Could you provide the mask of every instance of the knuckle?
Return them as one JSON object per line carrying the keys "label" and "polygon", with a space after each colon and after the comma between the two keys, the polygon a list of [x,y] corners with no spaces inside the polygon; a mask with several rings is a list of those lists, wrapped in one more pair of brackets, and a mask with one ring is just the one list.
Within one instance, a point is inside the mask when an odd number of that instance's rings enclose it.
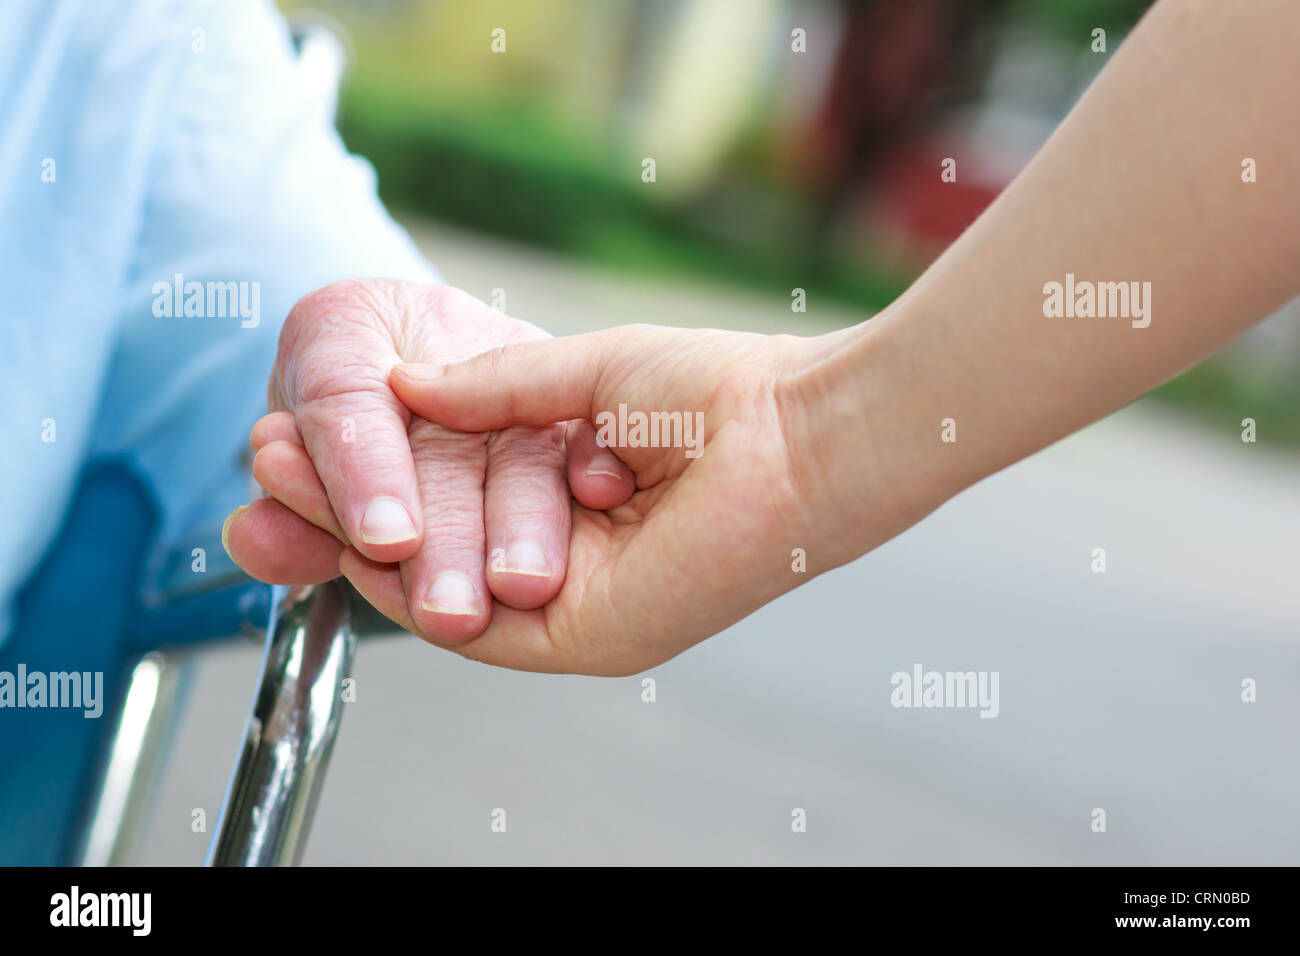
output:
{"label": "knuckle", "polygon": [[473,461],[481,458],[487,445],[489,437],[487,433],[461,432],[427,420],[413,417],[408,430],[408,437],[412,451],[419,460],[454,459]]}
{"label": "knuckle", "polygon": [[301,404],[358,392],[368,392],[382,394],[387,391],[386,376],[369,354],[355,350],[326,348],[308,349],[295,357],[290,367],[286,369],[286,384],[291,395]]}
{"label": "knuckle", "polygon": [[385,289],[373,280],[347,279],[337,281],[306,294],[292,307],[281,330],[276,366],[283,381],[283,391],[292,404],[347,391],[386,384],[386,368],[380,370],[377,356],[389,357],[383,348],[384,317],[392,311],[391,303],[384,303]]}
{"label": "knuckle", "polygon": [[496,346],[480,354],[476,359],[483,371],[495,379],[499,379],[505,376],[511,353],[511,346]]}
{"label": "knuckle", "polygon": [[566,431],[562,425],[547,425],[538,427],[513,426],[495,433],[489,443],[489,451],[495,464],[510,466],[525,464],[535,466],[540,462],[548,465],[564,461],[566,449]]}
{"label": "knuckle", "polygon": [[291,309],[285,321],[284,327],[286,331],[316,327],[323,320],[345,308],[352,309],[369,305],[374,296],[373,285],[368,280],[354,279],[338,280],[302,296]]}

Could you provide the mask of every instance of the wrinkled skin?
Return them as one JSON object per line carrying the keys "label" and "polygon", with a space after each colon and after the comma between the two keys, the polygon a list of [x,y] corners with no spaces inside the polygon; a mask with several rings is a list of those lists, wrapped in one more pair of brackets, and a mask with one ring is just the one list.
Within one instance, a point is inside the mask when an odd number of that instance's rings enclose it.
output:
{"label": "wrinkled skin", "polygon": [[[268,390],[269,413],[253,428],[254,474],[271,497],[254,503],[227,522],[227,548],[250,575],[274,583],[313,583],[339,576],[339,557],[346,546],[367,559],[393,566],[408,596],[404,623],[428,639],[459,642],[481,633],[491,617],[493,599],[514,608],[536,608],[554,596],[565,577],[570,531],[570,494],[599,510],[624,502],[633,489],[631,473],[595,444],[593,428],[584,421],[463,433],[416,417],[399,401],[388,384],[390,368],[402,362],[448,363],[508,344],[545,339],[547,334],[452,288],[381,280],[351,280],[332,284],[301,299],[286,320]],[[378,496],[386,523],[366,519],[367,505]]]}
{"label": "wrinkled skin", "polygon": [[[704,412],[704,454],[690,459],[681,447],[617,447],[618,455],[635,474],[638,489],[627,503],[607,510],[575,502],[563,586],[541,607],[498,606],[482,636],[454,641],[433,633],[411,612],[411,574],[352,546],[338,558],[343,573],[372,604],[399,624],[469,658],[516,669],[612,675],[636,673],[670,658],[812,576],[792,571],[791,552],[826,533],[812,525],[809,503],[819,497],[815,479],[798,473],[794,435],[801,427],[789,370],[813,360],[817,340],[633,326],[600,333],[497,349],[427,379],[428,369],[395,370],[390,379],[395,395],[425,420],[471,433],[597,416],[625,404],[631,409]],[[301,493],[284,499],[291,509],[310,518],[326,507],[325,501]],[[813,573],[829,566],[813,555],[808,562]],[[303,530],[307,522],[285,515],[286,523]]]}

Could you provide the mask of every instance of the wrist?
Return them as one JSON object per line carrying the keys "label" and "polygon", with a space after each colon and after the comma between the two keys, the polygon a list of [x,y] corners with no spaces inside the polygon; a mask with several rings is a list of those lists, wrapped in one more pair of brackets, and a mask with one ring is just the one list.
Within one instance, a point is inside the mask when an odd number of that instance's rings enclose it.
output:
{"label": "wrist", "polygon": [[942,417],[928,410],[926,379],[903,346],[904,319],[896,305],[869,322],[810,340],[807,360],[791,375],[791,411],[787,428],[792,441],[795,482],[808,502],[814,536],[834,566],[851,561],[907,529],[976,480],[943,439]]}

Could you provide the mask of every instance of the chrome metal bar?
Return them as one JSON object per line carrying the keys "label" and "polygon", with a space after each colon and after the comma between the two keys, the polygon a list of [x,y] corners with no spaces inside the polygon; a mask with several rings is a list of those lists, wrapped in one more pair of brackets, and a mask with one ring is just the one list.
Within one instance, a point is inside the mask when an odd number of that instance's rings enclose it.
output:
{"label": "chrome metal bar", "polygon": [[351,589],[342,579],[315,586],[276,590],[259,690],[255,698],[241,755],[229,788],[208,858],[209,866],[263,866],[296,865],[301,858],[344,707],[343,682],[350,675],[355,653]]}
{"label": "chrome metal bar", "polygon": [[142,657],[129,676],[125,701],[109,744],[107,762],[92,801],[75,858],[82,866],[111,866],[127,864],[149,810],[175,723],[180,697],[193,663],[190,657],[155,652]]}

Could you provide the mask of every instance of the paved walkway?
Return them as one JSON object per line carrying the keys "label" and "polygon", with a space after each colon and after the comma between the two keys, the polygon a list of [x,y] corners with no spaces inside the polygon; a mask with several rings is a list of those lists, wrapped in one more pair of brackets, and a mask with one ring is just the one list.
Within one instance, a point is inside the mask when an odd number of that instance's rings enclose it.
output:
{"label": "paved walkway", "polygon": [[[407,638],[381,639],[361,647],[356,700],[348,709],[306,863],[851,863],[1296,864],[1300,859],[1300,457],[1204,431],[1138,404],[964,494],[898,540],[780,600],[723,634],[655,671],[657,703],[642,703],[640,678],[609,680],[517,674],[471,664]],[[634,321],[790,330],[790,305],[721,288],[672,286],[612,276],[540,252],[419,227],[415,234],[450,280],[485,298],[505,287],[511,312],[558,332]],[[191,833],[191,810],[203,806],[213,822],[247,713],[260,653],[245,645],[207,656],[142,857],[153,863],[198,863],[208,835]],[[940,671],[998,671],[1000,713],[984,720],[973,710],[893,709],[890,676],[917,665]],[[809,332],[853,320],[812,304]],[[1244,678],[1257,681],[1258,703],[1240,701]],[[1095,547],[1107,549],[1107,573],[1090,570]],[[790,832],[795,807],[807,811],[807,833]],[[506,809],[507,833],[489,829],[494,808]],[[1105,834],[1090,831],[1094,807],[1107,811]]]}

